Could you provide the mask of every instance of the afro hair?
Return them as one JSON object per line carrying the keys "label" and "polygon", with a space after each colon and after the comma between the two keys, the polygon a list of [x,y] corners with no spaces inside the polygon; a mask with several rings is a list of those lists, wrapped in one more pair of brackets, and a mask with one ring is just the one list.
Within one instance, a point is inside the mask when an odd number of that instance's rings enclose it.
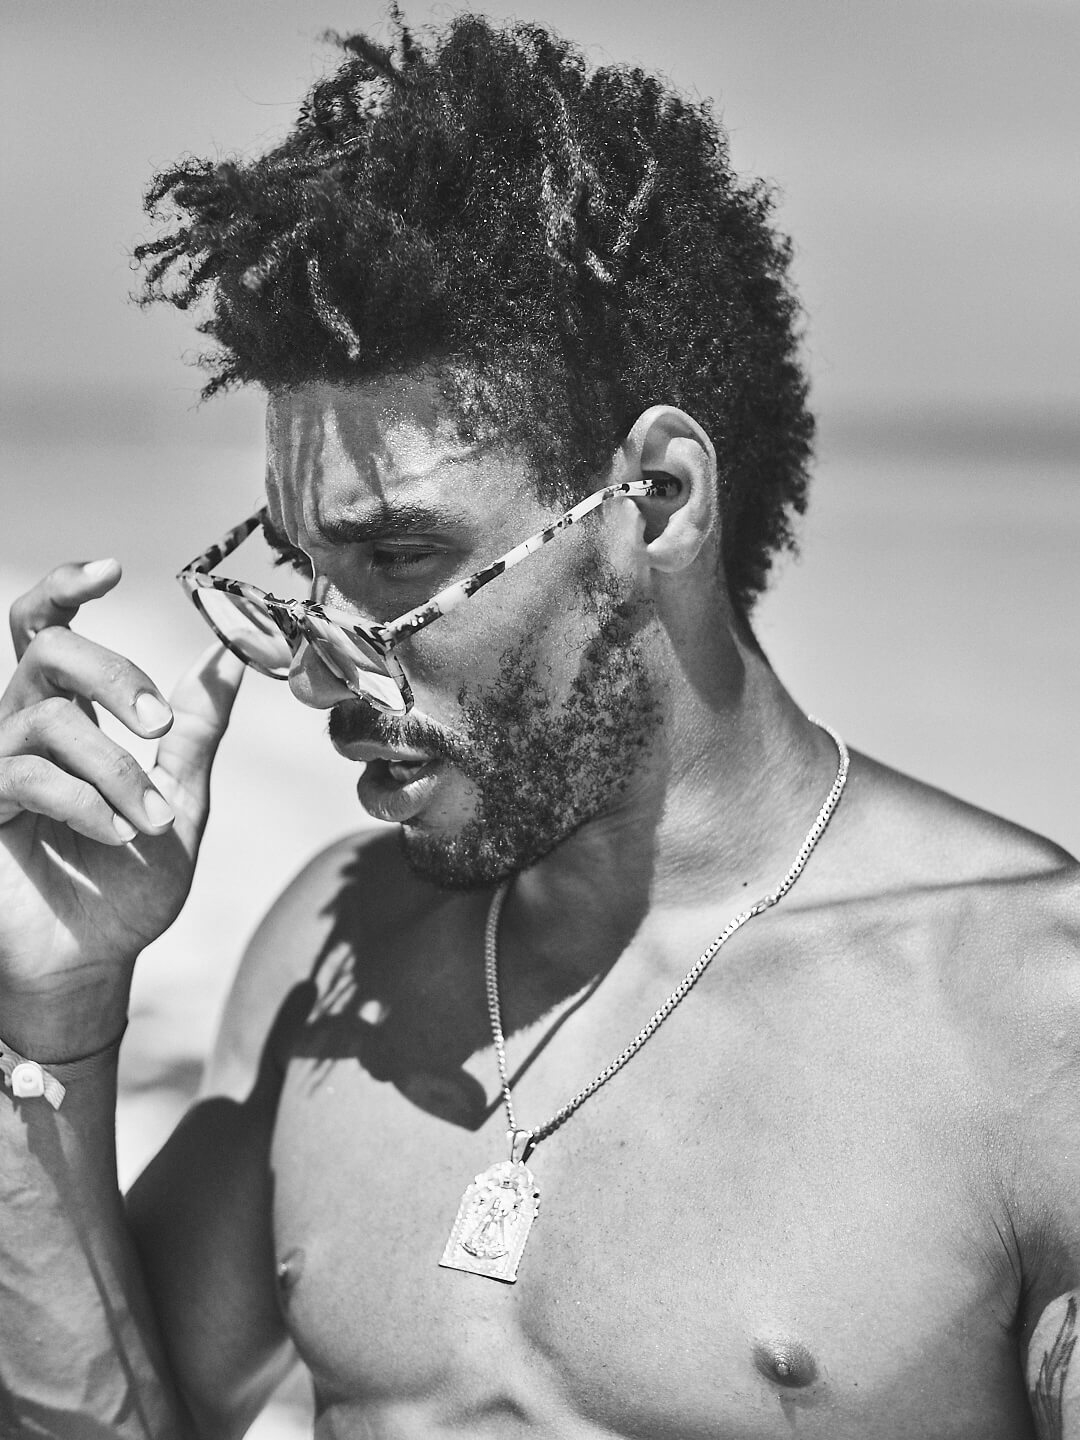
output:
{"label": "afro hair", "polygon": [[145,203],[163,229],[134,253],[145,268],[142,300],[200,307],[200,328],[212,341],[205,395],[241,382],[284,388],[317,379],[353,381],[424,367],[436,369],[462,436],[497,438],[524,451],[543,500],[569,501],[596,478],[642,409],[661,401],[684,408],[711,434],[718,457],[724,577],[738,613],[747,617],[777,551],[793,547],[791,516],[804,510],[813,429],[798,352],[799,307],[789,282],[790,245],[771,225],[773,197],[764,183],[735,176],[725,140],[707,104],[690,102],[641,69],[606,66],[590,71],[577,48],[535,24],[497,28],[481,16],[458,16],[443,31],[414,36],[393,7],[391,47],[361,35],[332,36],[344,59],[310,94],[288,136],[267,154],[250,160],[185,160],[156,178]]}

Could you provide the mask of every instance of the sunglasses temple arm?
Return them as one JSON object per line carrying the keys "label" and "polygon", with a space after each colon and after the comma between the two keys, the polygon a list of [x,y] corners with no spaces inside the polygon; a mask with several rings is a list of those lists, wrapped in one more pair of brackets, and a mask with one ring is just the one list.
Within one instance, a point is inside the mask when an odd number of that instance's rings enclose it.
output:
{"label": "sunglasses temple arm", "polygon": [[256,529],[261,525],[266,512],[265,508],[238,525],[232,528],[222,540],[204,552],[182,568],[178,578],[190,573],[198,573],[207,574],[236,549]]}
{"label": "sunglasses temple arm", "polygon": [[609,499],[625,496],[632,498],[667,494],[673,487],[670,479],[658,476],[655,480],[631,481],[607,487],[589,496],[554,522],[511,549],[487,567],[464,580],[447,587],[422,606],[387,624],[383,632],[384,639],[390,646],[425,627],[438,617],[452,612],[490,582],[551,541],[561,531],[568,528]]}

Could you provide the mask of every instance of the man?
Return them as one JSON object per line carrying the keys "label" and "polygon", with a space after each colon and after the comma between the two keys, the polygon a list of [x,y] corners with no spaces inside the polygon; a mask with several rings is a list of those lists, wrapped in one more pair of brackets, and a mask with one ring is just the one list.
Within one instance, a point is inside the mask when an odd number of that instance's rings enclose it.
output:
{"label": "man", "polygon": [[[980,1437],[1080,1435],[1080,1383],[1072,1363],[1080,1282],[1079,987],[1076,865],[1049,843],[882,768],[800,713],[755,642],[749,615],[804,496],[810,438],[783,244],[769,229],[766,192],[735,180],[711,117],[638,72],[587,71],[574,50],[532,26],[501,33],[468,17],[422,47],[401,26],[394,55],[355,36],[280,148],[247,164],[188,162],[159,179],[151,201],[173,206],[172,228],[144,249],[151,294],[206,306],[203,327],[219,345],[210,386],[257,382],[268,392],[267,507],[185,571],[185,585],[234,655],[216,649],[167,702],[148,675],[68,628],[78,609],[117,584],[116,565],[61,566],[14,607],[17,665],[0,718],[4,1100],[4,1425],[13,1436],[239,1436],[297,1356],[311,1369],[321,1435]],[[206,816],[208,772],[242,668],[237,658],[288,681],[300,701],[329,711],[332,742],[361,766],[360,801],[391,830],[333,846],[292,883],[257,934],[235,983],[208,1090],[121,1206],[110,1148],[116,1051],[134,959],[182,906]],[[267,543],[310,584],[311,604],[284,603],[236,582],[232,550]],[[149,776],[92,725],[87,701],[162,744]]]}

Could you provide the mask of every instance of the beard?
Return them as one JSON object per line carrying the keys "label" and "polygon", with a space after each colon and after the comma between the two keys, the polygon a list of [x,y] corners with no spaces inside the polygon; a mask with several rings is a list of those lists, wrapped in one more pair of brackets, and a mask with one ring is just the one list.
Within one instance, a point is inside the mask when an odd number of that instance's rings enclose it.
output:
{"label": "beard", "polygon": [[452,833],[436,832],[419,821],[401,826],[403,856],[415,874],[444,889],[462,890],[490,886],[536,863],[590,819],[605,811],[627,789],[662,721],[662,701],[647,665],[642,632],[652,615],[652,607],[621,594],[614,573],[592,574],[585,598],[585,610],[595,621],[567,695],[556,701],[538,678],[539,661],[529,638],[505,650],[500,657],[500,678],[490,686],[459,690],[460,725],[452,730],[422,722],[392,722],[364,707],[362,712],[345,705],[331,714],[331,737],[343,739],[377,738],[416,746],[447,760],[470,782],[474,795],[474,813]]}

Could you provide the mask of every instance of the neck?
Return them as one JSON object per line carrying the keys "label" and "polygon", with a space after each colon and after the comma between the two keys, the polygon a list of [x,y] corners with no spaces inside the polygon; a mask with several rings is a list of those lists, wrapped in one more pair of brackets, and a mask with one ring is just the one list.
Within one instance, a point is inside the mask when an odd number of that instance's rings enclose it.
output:
{"label": "neck", "polygon": [[790,866],[836,775],[837,755],[831,738],[801,713],[760,652],[727,630],[711,656],[699,656],[697,667],[684,664],[675,646],[666,651],[668,704],[655,743],[636,776],[616,801],[515,881],[508,906],[507,928],[536,953],[539,936],[547,959],[587,977],[607,953],[614,959],[650,913],[736,912],[776,886]]}

